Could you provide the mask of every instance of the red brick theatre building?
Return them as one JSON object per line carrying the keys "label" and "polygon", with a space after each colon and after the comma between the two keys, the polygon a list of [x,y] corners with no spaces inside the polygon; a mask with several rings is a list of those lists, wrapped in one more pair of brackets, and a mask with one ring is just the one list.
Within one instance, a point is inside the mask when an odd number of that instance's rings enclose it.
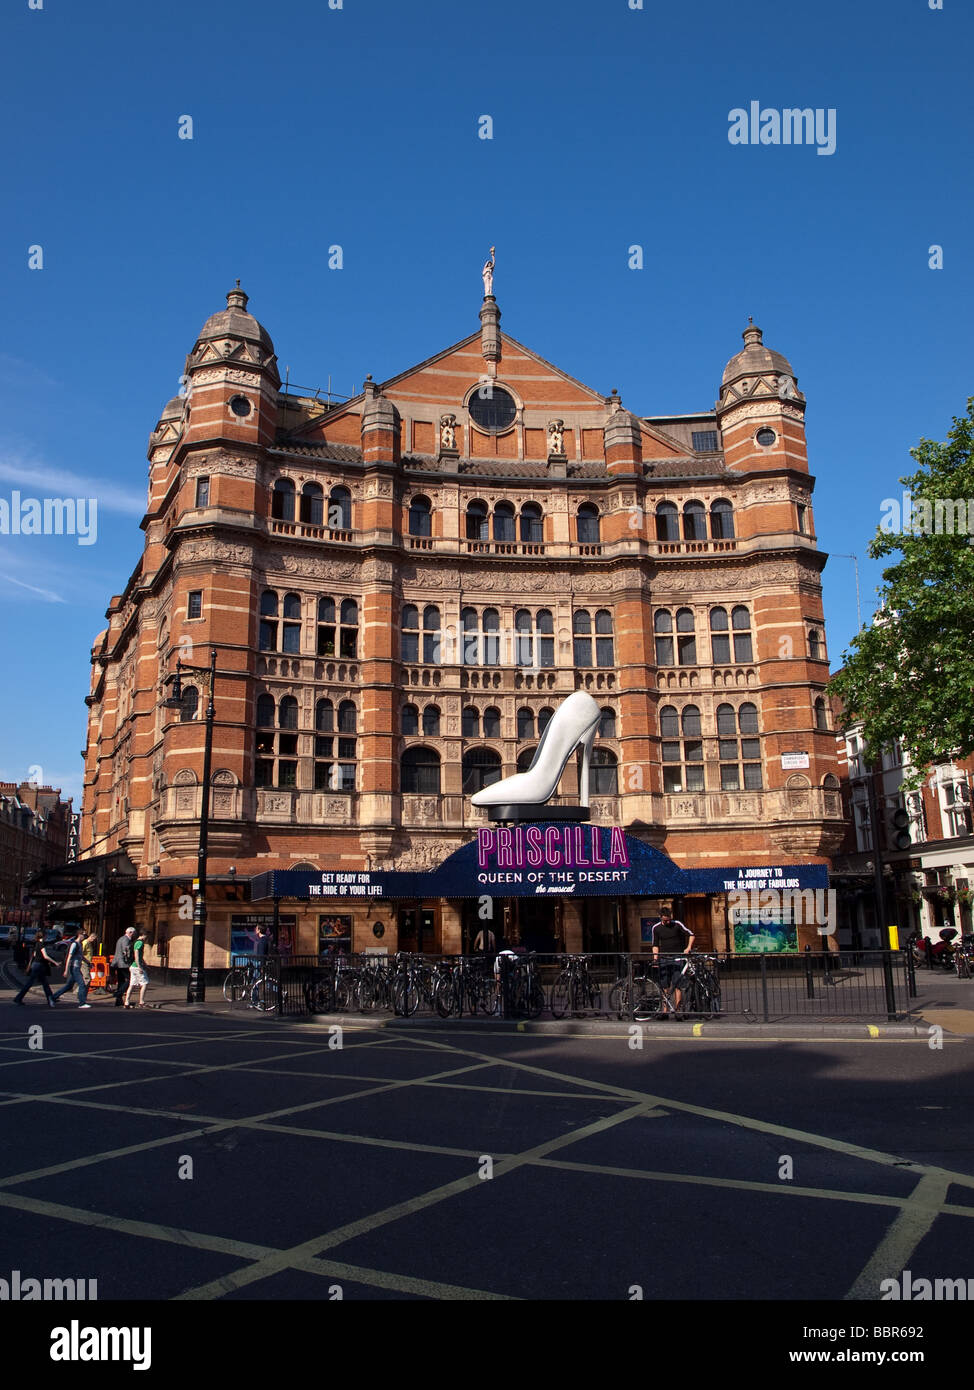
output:
{"label": "red brick theatre building", "polygon": [[[821,887],[843,827],[826,691],[828,665],[804,423],[805,403],[789,362],[748,325],[743,348],[725,366],[715,407],[692,415],[640,416],[504,334],[495,295],[484,295],[478,331],[347,401],[282,387],[273,343],[238,287],[204,324],[186,362],[187,397],[170,400],[150,438],[144,553],[94,642],[81,848],[83,859],[124,856],[136,875],[131,909],[171,968],[189,966],[208,678],[184,675],[180,709],[166,707],[177,659],[204,668],[217,650],[208,849],[207,967],[225,966],[229,949],[246,947],[259,916],[276,910],[280,945],[303,952],[374,947],[454,951],[470,946],[486,917],[513,939],[569,949],[638,949],[660,904],[672,904],[705,946],[735,947],[727,894],[745,887]],[[588,690],[603,711],[591,762],[591,824],[551,837],[501,838],[471,794],[526,767],[553,712],[576,689]],[[578,800],[574,756],[560,784],[558,801]],[[802,926],[793,945],[820,939]]]}

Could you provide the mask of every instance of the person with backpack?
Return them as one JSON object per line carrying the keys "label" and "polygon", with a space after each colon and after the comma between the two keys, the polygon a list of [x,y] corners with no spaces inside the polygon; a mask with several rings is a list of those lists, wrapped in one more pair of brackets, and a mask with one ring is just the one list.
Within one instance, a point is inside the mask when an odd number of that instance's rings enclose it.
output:
{"label": "person with backpack", "polygon": [[135,927],[129,927],[117,940],[112,963],[115,967],[116,977],[116,986],[115,1003],[116,1007],[122,1007],[129,987],[130,969],[134,959],[133,939],[135,935]]}
{"label": "person with backpack", "polygon": [[75,937],[70,946],[64,964],[63,974],[67,982],[53,996],[55,1002],[77,985],[78,993],[78,1004],[80,1008],[92,1008],[87,1002],[88,984],[84,972],[84,957],[85,929],[82,927],[77,930]]}
{"label": "person with backpack", "polygon": [[54,957],[48,953],[43,940],[43,929],[38,927],[31,951],[28,964],[28,980],[14,999],[14,1004],[23,1005],[25,994],[36,984],[40,983],[43,987],[49,1007],[56,1007],[55,1000],[48,982],[48,977],[51,972],[51,967],[57,963]]}

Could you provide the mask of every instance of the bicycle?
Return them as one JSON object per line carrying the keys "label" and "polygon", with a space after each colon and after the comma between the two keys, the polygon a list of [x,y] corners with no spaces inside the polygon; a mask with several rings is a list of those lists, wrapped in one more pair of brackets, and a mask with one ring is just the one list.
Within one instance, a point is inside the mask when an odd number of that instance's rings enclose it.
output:
{"label": "bicycle", "polygon": [[[633,1004],[633,1018],[640,1022],[657,1020],[671,1015],[676,1018],[692,1014],[717,1016],[721,1010],[721,992],[716,970],[716,958],[709,956],[675,958],[683,961],[682,967],[672,980],[668,989],[663,989],[656,979],[649,975],[641,982],[641,991]],[[681,993],[681,1003],[678,1009],[668,991],[678,989]]]}
{"label": "bicycle", "polygon": [[602,1011],[602,998],[601,989],[592,978],[589,966],[590,955],[568,956],[565,966],[552,985],[549,1006],[553,1018],[561,1018],[570,1012],[573,1016],[590,1010],[597,1013]]}

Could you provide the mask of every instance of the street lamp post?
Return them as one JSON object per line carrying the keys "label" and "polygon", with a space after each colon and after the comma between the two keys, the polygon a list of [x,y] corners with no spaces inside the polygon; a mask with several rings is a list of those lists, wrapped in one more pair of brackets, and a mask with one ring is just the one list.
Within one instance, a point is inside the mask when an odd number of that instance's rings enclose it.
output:
{"label": "street lamp post", "polygon": [[206,714],[202,793],[197,868],[197,874],[194,883],[195,894],[190,975],[187,991],[187,1003],[200,1003],[205,1001],[205,973],[204,964],[207,911],[206,899],[207,879],[207,853],[213,730],[214,720],[214,689],[216,670],[216,649],[212,647],[209,667],[189,666],[178,660],[175,675],[169,678],[173,683],[172,695],[164,702],[168,708],[180,708],[182,704],[182,673],[187,672],[208,675],[208,700]]}

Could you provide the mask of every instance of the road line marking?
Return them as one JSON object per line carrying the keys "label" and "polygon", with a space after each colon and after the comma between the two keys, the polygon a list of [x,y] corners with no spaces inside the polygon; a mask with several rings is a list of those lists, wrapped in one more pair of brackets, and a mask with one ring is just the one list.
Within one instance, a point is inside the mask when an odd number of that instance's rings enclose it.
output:
{"label": "road line marking", "polygon": [[[475,1173],[440,1186],[428,1192],[334,1229],[277,1256],[271,1256],[250,1267],[188,1290],[178,1296],[180,1300],[208,1300],[264,1279],[286,1267],[292,1256],[317,1255],[407,1216],[413,1215],[478,1186],[483,1180]],[[570,1133],[547,1141],[524,1152],[496,1162],[493,1168],[493,1180],[527,1165],[536,1158],[599,1133],[644,1112],[648,1107],[640,1102],[617,1114],[594,1122]]]}
{"label": "road line marking", "polygon": [[890,1276],[897,1279],[919,1244],[928,1233],[942,1210],[949,1183],[946,1177],[937,1172],[929,1171],[922,1177],[849,1291],[845,1296],[846,1300],[863,1300],[874,1301],[879,1297],[881,1280]]}

